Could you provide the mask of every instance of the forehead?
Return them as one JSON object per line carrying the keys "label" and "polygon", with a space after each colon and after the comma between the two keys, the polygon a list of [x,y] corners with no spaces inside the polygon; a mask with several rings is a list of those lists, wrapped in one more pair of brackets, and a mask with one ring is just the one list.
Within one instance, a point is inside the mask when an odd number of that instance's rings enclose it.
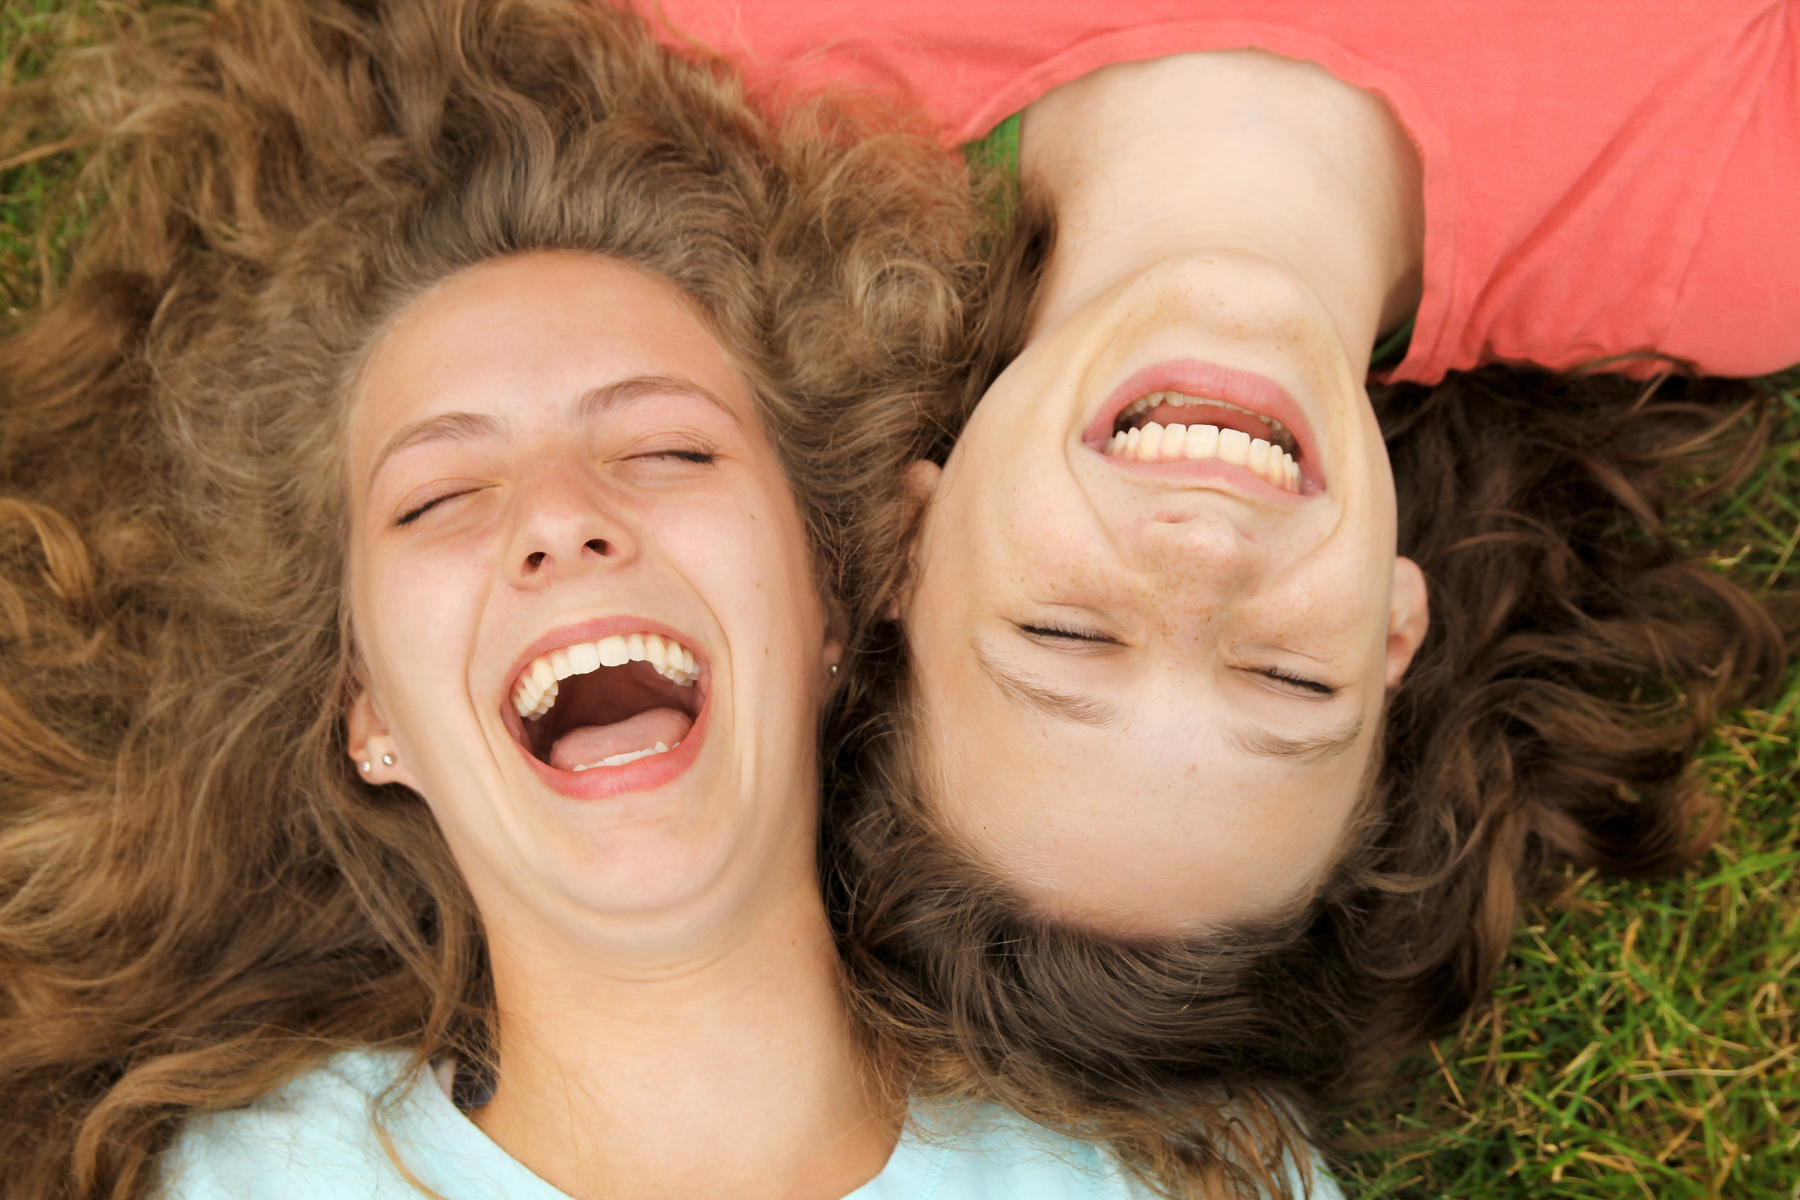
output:
{"label": "forehead", "polygon": [[447,279],[406,306],[372,348],[352,396],[353,459],[364,457],[370,440],[379,441],[383,431],[434,412],[530,409],[552,400],[559,403],[612,379],[682,374],[716,394],[748,404],[743,377],[705,323],[697,304],[674,284],[617,260],[572,251],[520,255],[477,265]]}
{"label": "forehead", "polygon": [[1312,762],[1287,762],[1247,753],[1225,736],[1233,715],[1199,708],[1094,729],[1026,712],[1003,696],[934,679],[928,670],[922,680],[921,750],[929,756],[930,808],[951,836],[1048,914],[1148,934],[1185,933],[1278,912],[1314,887],[1330,868],[1357,811],[1374,746],[1366,725],[1343,754]]}

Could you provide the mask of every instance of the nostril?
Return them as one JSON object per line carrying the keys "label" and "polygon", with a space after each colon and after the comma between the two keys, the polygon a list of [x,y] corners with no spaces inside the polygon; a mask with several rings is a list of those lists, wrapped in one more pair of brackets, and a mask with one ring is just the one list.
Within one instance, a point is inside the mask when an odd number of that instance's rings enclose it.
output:
{"label": "nostril", "polygon": [[607,554],[609,549],[608,544],[604,539],[591,539],[585,543],[585,548],[590,550],[597,554],[603,556]]}
{"label": "nostril", "polygon": [[546,556],[544,552],[535,552],[528,555],[526,561],[528,570],[536,571],[541,565]]}

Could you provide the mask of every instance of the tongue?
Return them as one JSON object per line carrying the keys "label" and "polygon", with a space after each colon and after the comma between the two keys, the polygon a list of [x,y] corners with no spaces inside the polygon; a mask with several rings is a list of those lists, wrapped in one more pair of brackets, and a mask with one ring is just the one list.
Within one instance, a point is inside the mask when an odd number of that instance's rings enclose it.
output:
{"label": "tongue", "polygon": [[604,759],[622,754],[653,749],[659,741],[671,748],[685,737],[692,726],[692,721],[686,714],[672,708],[656,707],[610,725],[580,727],[567,732],[554,743],[547,760],[557,770],[570,771],[579,766],[593,767]]}

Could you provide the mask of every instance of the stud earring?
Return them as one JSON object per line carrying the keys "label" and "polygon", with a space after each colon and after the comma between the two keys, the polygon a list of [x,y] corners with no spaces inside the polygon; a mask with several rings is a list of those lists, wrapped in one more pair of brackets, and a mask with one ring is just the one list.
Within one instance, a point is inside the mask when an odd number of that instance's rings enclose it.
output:
{"label": "stud earring", "polygon": [[372,762],[365,760],[360,764],[362,772],[369,773],[372,769]]}
{"label": "stud earring", "polygon": [[395,759],[391,753],[384,753],[381,760],[384,766],[390,767],[394,765]]}
{"label": "stud earring", "polygon": [[839,672],[839,664],[833,663],[828,666],[829,675],[833,677],[837,676]]}

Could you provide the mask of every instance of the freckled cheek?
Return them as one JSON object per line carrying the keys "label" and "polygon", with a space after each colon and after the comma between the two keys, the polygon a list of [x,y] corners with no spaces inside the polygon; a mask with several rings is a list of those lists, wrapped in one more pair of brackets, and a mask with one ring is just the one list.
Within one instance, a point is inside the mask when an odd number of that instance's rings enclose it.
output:
{"label": "freckled cheek", "polygon": [[1277,577],[1257,596],[1257,621],[1275,630],[1326,638],[1357,639],[1385,631],[1391,566],[1386,575],[1366,567],[1357,556],[1312,557]]}
{"label": "freckled cheek", "polygon": [[396,557],[368,568],[355,585],[354,610],[362,650],[379,687],[415,691],[420,685],[435,690],[459,684],[484,605],[491,592],[492,570],[480,556],[441,552]]}
{"label": "freckled cheek", "polygon": [[796,511],[766,497],[681,513],[646,528],[670,563],[692,584],[701,602],[719,619],[727,634],[773,642],[781,632],[791,636],[795,630],[817,633],[823,626],[823,611],[817,593],[806,533]]}
{"label": "freckled cheek", "polygon": [[1335,664],[1336,669],[1353,668],[1367,655],[1359,650],[1368,635],[1361,622],[1344,620],[1340,610],[1330,605],[1303,605],[1294,607],[1258,611],[1251,622],[1233,622],[1233,637],[1258,645],[1277,646],[1299,653],[1320,664]]}
{"label": "freckled cheek", "polygon": [[1040,597],[1053,595],[1083,603],[1104,604],[1124,599],[1114,594],[1124,581],[1117,571],[1106,569],[1103,564],[1118,565],[1118,555],[1089,514],[1065,506],[1061,509],[1038,495],[995,517],[958,561],[957,571],[988,577]]}

